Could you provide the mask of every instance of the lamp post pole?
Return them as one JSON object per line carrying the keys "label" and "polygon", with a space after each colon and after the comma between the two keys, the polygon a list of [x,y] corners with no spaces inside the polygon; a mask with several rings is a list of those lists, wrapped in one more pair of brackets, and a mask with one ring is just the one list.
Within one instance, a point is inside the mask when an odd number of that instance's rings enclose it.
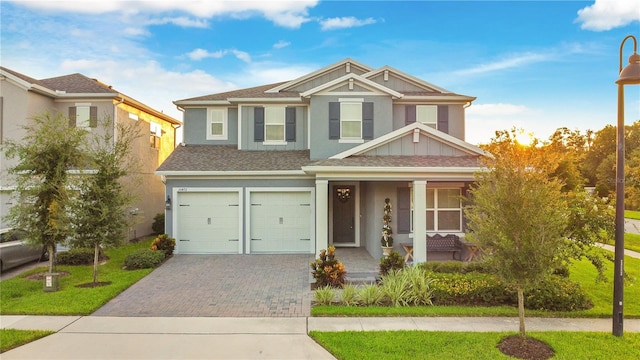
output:
{"label": "lamp post pole", "polygon": [[[619,78],[616,82],[618,86],[617,127],[616,175],[616,198],[615,231],[614,276],[613,311],[613,335],[619,337],[623,335],[623,318],[624,258],[624,195],[625,173],[624,169],[625,155],[625,148],[624,107],[624,85],[631,84],[640,84],[640,55],[637,54],[637,41],[634,36],[630,35],[623,39],[620,48]],[[629,39],[633,39],[633,53],[629,59],[629,64],[623,70],[622,65],[622,55],[624,44]]]}

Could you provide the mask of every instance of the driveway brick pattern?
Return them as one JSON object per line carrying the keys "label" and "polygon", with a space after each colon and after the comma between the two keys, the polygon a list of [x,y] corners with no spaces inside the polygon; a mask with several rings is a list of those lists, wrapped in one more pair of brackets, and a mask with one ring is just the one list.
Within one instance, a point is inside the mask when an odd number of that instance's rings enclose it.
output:
{"label": "driveway brick pattern", "polygon": [[92,314],[98,316],[167,317],[305,317],[310,315],[312,293],[310,289],[310,262],[314,260],[314,255],[174,255],[171,259]]}

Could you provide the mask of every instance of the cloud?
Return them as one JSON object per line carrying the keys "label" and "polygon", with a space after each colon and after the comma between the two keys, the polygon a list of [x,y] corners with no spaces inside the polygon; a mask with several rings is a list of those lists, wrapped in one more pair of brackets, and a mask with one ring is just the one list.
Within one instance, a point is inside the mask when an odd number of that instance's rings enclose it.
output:
{"label": "cloud", "polygon": [[233,54],[237,58],[247,63],[251,63],[251,56],[247,52],[241,51],[235,49],[223,50],[219,50],[214,52],[210,52],[204,49],[198,48],[190,52],[185,55],[192,60],[197,61],[202,60],[206,58],[213,58],[218,59],[223,57],[228,54]]}
{"label": "cloud", "polygon": [[292,43],[282,40],[279,41],[273,45],[273,48],[278,49],[284,48],[289,46]]}
{"label": "cloud", "polygon": [[496,61],[483,64],[470,68],[461,70],[455,72],[456,75],[474,75],[487,73],[524,66],[529,64],[541,62],[549,60],[552,56],[548,53],[535,53],[530,52],[526,53],[520,54],[510,56],[504,59],[501,59]]}
{"label": "cloud", "polygon": [[320,21],[322,31],[341,29],[346,28],[358,27],[376,23],[376,20],[372,18],[363,19],[359,19],[352,17],[342,17],[325,19]]}
{"label": "cloud", "polygon": [[73,1],[45,0],[13,0],[14,3],[40,11],[85,14],[94,14],[117,13],[134,18],[140,14],[169,14],[180,12],[189,14],[197,19],[180,16],[165,16],[150,21],[165,24],[169,23],[184,27],[199,27],[208,26],[207,22],[201,19],[210,19],[214,17],[227,16],[239,18],[246,18],[257,14],[264,17],[279,26],[290,28],[298,28],[304,23],[310,20],[308,16],[308,9],[317,6],[318,0],[289,0],[267,1],[202,1],[180,0],[158,0],[154,1],[134,0],[77,0]]}
{"label": "cloud", "polygon": [[172,24],[181,27],[203,28],[207,28],[209,25],[208,21],[201,19],[195,19],[182,16],[180,17],[166,17],[154,19],[151,19],[145,22],[148,25],[157,25]]}
{"label": "cloud", "polygon": [[578,16],[575,22],[582,23],[581,28],[586,30],[599,31],[604,31],[619,27],[622,27],[631,23],[640,21],[640,5],[637,0],[595,0],[594,4],[586,7],[578,11]]}

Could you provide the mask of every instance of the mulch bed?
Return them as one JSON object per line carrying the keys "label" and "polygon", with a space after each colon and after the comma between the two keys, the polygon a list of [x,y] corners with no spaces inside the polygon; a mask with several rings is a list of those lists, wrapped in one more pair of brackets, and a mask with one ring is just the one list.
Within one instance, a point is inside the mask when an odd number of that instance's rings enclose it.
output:
{"label": "mulch bed", "polygon": [[498,344],[498,349],[503,353],[509,356],[516,358],[528,360],[544,360],[552,358],[555,354],[554,350],[547,344],[539,340],[528,337],[521,337],[517,335],[513,335],[505,338]]}

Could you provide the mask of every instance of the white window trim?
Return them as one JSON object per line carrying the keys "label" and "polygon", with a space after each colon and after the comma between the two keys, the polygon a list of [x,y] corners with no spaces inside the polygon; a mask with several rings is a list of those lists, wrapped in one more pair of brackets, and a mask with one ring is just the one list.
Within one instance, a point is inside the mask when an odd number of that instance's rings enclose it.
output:
{"label": "white window trim", "polygon": [[[207,123],[206,136],[206,140],[228,140],[228,108],[207,108]],[[213,135],[211,130],[214,123],[222,123],[223,131],[222,129],[222,134],[218,135]],[[222,113],[222,122],[214,122],[212,114],[214,111]]]}
{"label": "white window trim", "polygon": [[[76,116],[75,123],[77,128],[79,128],[90,131],[91,129],[90,115],[91,111],[91,103],[75,103],[76,112]],[[89,113],[89,117],[86,122],[86,124],[79,124],[78,121],[79,112],[79,108],[87,108]]]}
{"label": "white window trim", "polygon": [[[416,122],[419,122],[425,125],[429,126],[433,125],[433,126],[437,131],[438,123],[437,119],[438,117],[438,109],[437,105],[416,105]],[[419,112],[419,108],[420,108],[423,107],[435,108],[435,117],[432,122],[429,122],[421,121],[418,116]]]}
{"label": "white window trim", "polygon": [[[455,186],[446,186],[442,187],[438,186],[439,187],[430,187],[426,189],[427,195],[430,189],[434,191],[434,202],[435,208],[431,208],[427,207],[425,211],[434,211],[434,230],[424,229],[429,233],[436,233],[440,232],[437,226],[438,215],[438,211],[452,211],[456,210],[460,211],[460,220],[459,229],[441,230],[448,233],[455,232],[462,232],[462,216],[465,216],[462,212],[463,207],[461,199],[459,203],[460,204],[459,208],[437,208],[438,194],[437,196],[439,190],[458,190],[461,197],[462,195],[462,188]],[[413,203],[413,186],[410,189],[410,232],[409,237],[412,238],[414,230],[413,223],[414,204]]]}
{"label": "white window trim", "polygon": [[[364,143],[364,141],[362,133],[363,129],[362,108],[362,103],[364,102],[364,98],[339,98],[338,100],[340,103],[340,136],[339,143]],[[343,137],[343,124],[345,120],[343,118],[343,111],[342,104],[348,105],[359,104],[361,110],[359,122],[360,122],[360,137]],[[356,122],[355,118],[345,121]]]}
{"label": "white window trim", "polygon": [[[263,145],[287,145],[286,138],[286,106],[265,106],[264,130],[264,138]],[[282,140],[267,140],[267,128],[269,125],[282,126],[283,131],[282,132]],[[267,109],[281,109],[282,113],[281,124],[268,124],[267,118],[267,113],[268,113]]]}

